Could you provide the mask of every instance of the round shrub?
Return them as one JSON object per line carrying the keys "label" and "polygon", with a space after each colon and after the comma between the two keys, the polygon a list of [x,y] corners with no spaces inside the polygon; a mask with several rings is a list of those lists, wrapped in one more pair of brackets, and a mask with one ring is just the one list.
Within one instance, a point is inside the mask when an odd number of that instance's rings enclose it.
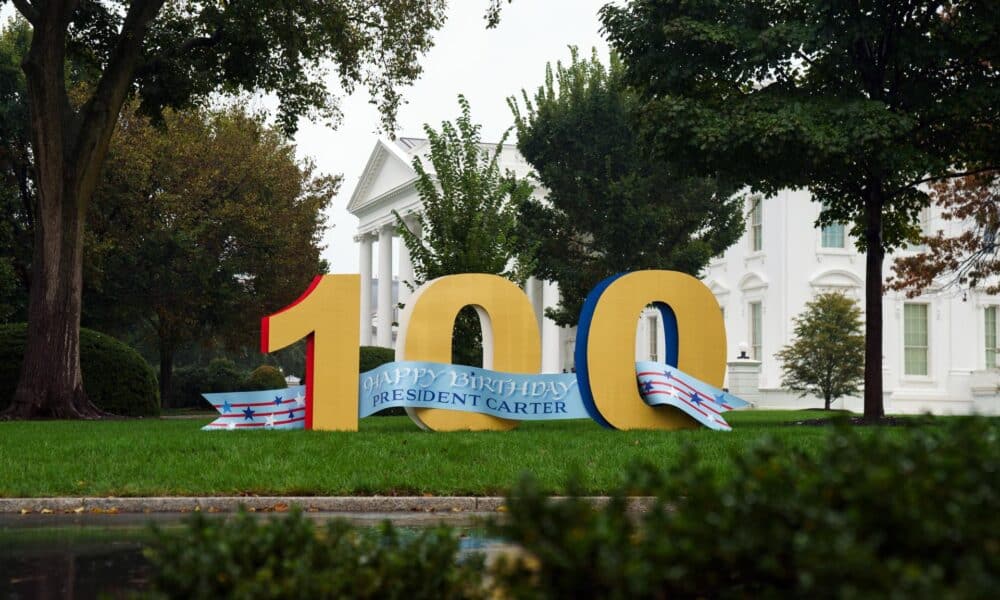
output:
{"label": "round shrub", "polygon": [[243,389],[247,373],[230,360],[223,358],[214,358],[206,367],[191,365],[174,369],[170,387],[169,398],[165,400],[165,405],[175,408],[202,407],[209,407],[200,394],[204,393],[227,392],[239,391]]}
{"label": "round shrub", "polygon": [[360,356],[359,373],[364,373],[374,369],[382,365],[395,360],[395,353],[394,349],[374,346],[360,346]]}
{"label": "round shrub", "polygon": [[[92,330],[81,328],[80,335],[81,365],[84,389],[90,400],[99,408],[109,413],[124,416],[154,416],[160,414],[160,401],[156,376],[149,364],[133,349],[115,338]],[[26,346],[27,324],[0,325],[0,411],[9,405],[15,392]]]}
{"label": "round shrub", "polygon": [[287,384],[280,370],[275,367],[268,365],[261,365],[250,373],[243,385],[243,390],[258,390],[279,389],[286,388]]}

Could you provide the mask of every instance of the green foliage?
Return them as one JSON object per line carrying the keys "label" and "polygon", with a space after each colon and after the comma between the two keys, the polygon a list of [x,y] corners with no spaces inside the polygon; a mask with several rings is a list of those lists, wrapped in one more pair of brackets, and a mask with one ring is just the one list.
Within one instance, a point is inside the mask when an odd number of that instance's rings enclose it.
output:
{"label": "green foliage", "polygon": [[207,408],[207,404],[200,394],[205,393],[228,392],[240,391],[247,377],[247,373],[230,360],[222,358],[215,358],[206,366],[189,366],[178,368],[174,374],[174,383],[164,405],[174,408],[181,408],[202,406]]}
{"label": "green foliage", "polygon": [[[416,216],[419,233],[410,230],[400,215],[395,214],[400,234],[410,253],[417,285],[441,276],[464,273],[483,273],[500,275],[516,282],[524,281],[531,268],[532,253],[518,237],[517,214],[521,206],[531,196],[532,186],[509,171],[501,171],[499,161],[507,136],[506,132],[492,150],[484,149],[479,125],[472,122],[469,103],[461,94],[458,99],[462,113],[455,123],[443,122],[439,132],[425,124],[424,130],[429,140],[431,171],[427,169],[419,157],[414,157],[413,166],[418,175],[416,186],[423,208]],[[457,317],[453,341],[453,360],[456,364],[481,365],[481,331],[478,317],[473,309],[466,307]]]}
{"label": "green foliage", "polygon": [[377,598],[422,599],[483,598],[482,559],[476,556],[460,557],[458,537],[449,528],[437,527],[408,536],[387,522],[375,531],[360,530],[341,520],[332,520],[320,530],[297,510],[286,516],[265,521],[245,512],[227,520],[211,519],[196,513],[181,530],[154,529],[155,539],[147,554],[155,572],[152,584],[155,594],[173,598]]}
{"label": "green foliage", "polygon": [[311,162],[297,160],[292,142],[254,116],[236,107],[228,110],[168,112],[163,114],[166,130],[158,128],[132,110],[121,116],[121,129],[115,136],[98,193],[101,200],[89,214],[85,265],[84,322],[130,330],[150,322],[149,332],[156,340],[161,372],[162,395],[170,397],[173,356],[188,343],[216,343],[229,348],[255,345],[259,337],[258,316],[271,313],[290,303],[326,265],[320,258],[325,209],[339,186],[340,178],[317,175]]}
{"label": "green foliage", "polygon": [[12,322],[23,316],[26,293],[18,278],[11,257],[0,257],[0,324]]}
{"label": "green foliage", "polygon": [[605,33],[625,66],[625,83],[637,92],[645,150],[658,159],[672,160],[691,173],[716,174],[768,197],[785,188],[807,188],[822,208],[817,224],[850,223],[860,248],[866,250],[866,304],[865,414],[869,419],[883,415],[882,350],[882,265],[884,253],[918,237],[918,214],[929,202],[926,183],[1000,167],[1000,145],[995,143],[1000,103],[1000,22],[995,1],[966,0],[944,3],[929,0],[844,2],[732,0],[631,0],[623,5],[608,4],[600,11]]}
{"label": "green foliage", "polygon": [[134,73],[127,73],[130,92],[142,100],[145,113],[156,117],[165,108],[186,108],[216,94],[236,95],[247,90],[274,94],[278,100],[277,121],[286,130],[293,133],[300,117],[314,116],[338,123],[342,115],[331,88],[351,94],[358,85],[367,88],[382,115],[387,130],[391,130],[401,98],[398,89],[412,82],[422,71],[416,60],[432,46],[432,33],[444,24],[446,4],[443,0],[425,0],[400,4],[389,0],[273,3],[269,2],[205,3],[186,0],[179,2],[132,2],[123,7],[118,2],[92,1],[79,3],[62,25],[68,33],[67,50],[76,68],[94,81],[127,67],[112,60],[113,52],[124,36],[132,37],[139,48]]}
{"label": "green foliage", "polygon": [[[98,408],[109,413],[122,416],[157,416],[160,412],[160,402],[155,374],[147,362],[133,349],[112,337],[87,329],[81,329],[80,347],[84,389],[88,397]],[[25,324],[0,325],[0,410],[8,406],[16,388],[25,351],[27,328]]]}
{"label": "green foliage", "polygon": [[[717,478],[692,446],[668,470],[648,465],[630,468],[626,484],[607,507],[596,507],[580,499],[554,503],[529,479],[511,491],[508,518],[492,526],[495,534],[522,547],[525,553],[501,561],[493,575],[502,595],[517,598],[587,597],[624,598],[705,597],[714,598],[807,597],[987,598],[1000,586],[1000,511],[1000,426],[986,419],[967,418],[921,428],[901,437],[884,436],[882,432],[863,432],[841,425],[821,449],[811,454],[771,440],[735,457],[735,469],[731,477]],[[650,511],[627,515],[622,494],[656,496]]]}
{"label": "green foliage", "polygon": [[822,293],[807,303],[802,313],[794,319],[795,340],[775,355],[782,363],[782,385],[793,391],[800,392],[802,396],[813,395],[824,399],[824,409],[829,410],[832,402],[841,397],[858,393],[863,376],[864,350],[864,340],[861,311],[854,300],[837,293]]}
{"label": "green foliage", "polygon": [[258,390],[281,389],[287,387],[287,382],[279,369],[273,366],[267,365],[261,365],[252,371],[242,385],[242,390]]}
{"label": "green foliage", "polygon": [[808,187],[823,209],[821,223],[854,222],[854,235],[865,244],[865,198],[877,195],[884,227],[876,249],[897,247],[913,238],[918,211],[928,204],[927,190],[919,183],[969,168],[1000,164],[1000,150],[994,140],[1000,102],[1000,45],[989,42],[1000,37],[1000,20],[995,3],[959,1],[944,7],[937,1],[843,2],[728,0],[632,0],[624,6],[606,5],[601,16],[612,45],[621,55],[626,68],[626,81],[638,90],[648,146],[658,156],[672,157],[698,172],[723,172],[768,196],[783,188]]}
{"label": "green foliage", "polygon": [[0,24],[0,323],[24,322],[27,318],[27,284],[32,248],[32,215],[31,154],[29,147],[28,109],[25,99],[26,90],[24,74],[20,64],[30,42],[30,29],[22,19]]}
{"label": "green foliage", "polygon": [[384,364],[395,361],[395,350],[391,348],[386,348],[374,346],[361,346],[360,350],[359,373],[365,373]]}
{"label": "green foliage", "polygon": [[609,66],[602,65],[595,52],[589,60],[580,60],[577,49],[572,47],[570,65],[547,66],[545,83],[531,98],[523,91],[523,111],[515,98],[508,99],[516,119],[518,148],[535,169],[542,185],[549,191],[545,201],[530,199],[521,208],[522,239],[538,240],[536,275],[544,279],[559,282],[561,305],[549,315],[562,325],[576,325],[585,297],[597,282],[617,273],[651,268],[677,270],[697,276],[710,260],[738,240],[743,231],[742,199],[733,197],[734,190],[709,177],[691,177],[672,160],[654,157],[642,144],[637,133],[636,98],[623,82],[624,70],[616,54],[611,54]]}
{"label": "green foliage", "polygon": [[[166,109],[187,110],[223,96],[246,98],[248,94],[272,94],[277,100],[276,122],[285,134],[295,133],[300,117],[319,117],[338,124],[341,116],[333,88],[350,95],[358,85],[366,86],[382,117],[383,129],[391,131],[401,99],[399,88],[412,82],[420,73],[418,58],[432,46],[432,35],[445,21],[446,0],[339,0],[323,2],[275,2],[255,0],[235,2],[90,0],[57,5],[18,1],[14,6],[31,26],[31,43],[23,61],[26,83],[33,180],[50,184],[34,186],[36,215],[43,223],[35,229],[30,301],[32,336],[26,352],[26,370],[65,373],[47,380],[26,379],[7,415],[23,419],[46,415],[91,416],[96,413],[84,398],[77,398],[78,357],[74,355],[81,316],[81,287],[71,275],[80,271],[85,253],[80,251],[88,207],[102,203],[92,203],[113,132],[119,127],[120,111],[131,101],[157,124],[165,122]],[[160,354],[161,386],[169,387],[172,362],[168,352]],[[171,178],[165,177],[132,198],[133,203],[153,205],[148,196]],[[165,246],[166,252],[192,243],[190,233]],[[228,191],[225,185],[216,191],[223,198]],[[494,23],[500,6],[491,6]]]}

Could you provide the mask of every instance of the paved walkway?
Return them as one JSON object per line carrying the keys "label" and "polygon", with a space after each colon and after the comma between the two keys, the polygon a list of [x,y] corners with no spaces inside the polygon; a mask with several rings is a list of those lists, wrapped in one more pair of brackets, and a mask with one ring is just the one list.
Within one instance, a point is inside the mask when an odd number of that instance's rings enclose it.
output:
{"label": "paved walkway", "polygon": [[[28,498],[0,498],[0,514],[100,514],[131,513],[236,512],[241,505],[251,512],[285,512],[294,505],[308,512],[357,513],[407,513],[414,512],[437,513],[485,513],[506,511],[504,497],[437,496],[370,496],[326,497],[238,496],[234,497],[134,497],[112,498],[82,497]],[[629,498],[629,510],[645,511],[651,503],[651,498]],[[589,497],[588,500],[596,504],[607,503],[608,497]]]}

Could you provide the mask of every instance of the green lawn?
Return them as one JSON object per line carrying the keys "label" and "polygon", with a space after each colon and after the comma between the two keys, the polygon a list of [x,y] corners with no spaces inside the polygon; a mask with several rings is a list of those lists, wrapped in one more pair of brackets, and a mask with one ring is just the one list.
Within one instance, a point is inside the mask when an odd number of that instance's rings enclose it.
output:
{"label": "green lawn", "polygon": [[[719,433],[706,430],[674,432],[608,431],[589,420],[522,424],[516,431],[500,433],[428,433],[420,431],[405,416],[363,419],[358,433],[255,431],[202,432],[198,429],[211,419],[109,421],[105,422],[0,422],[0,497],[76,496],[219,495],[350,495],[355,494],[406,495],[489,495],[501,493],[525,471],[531,471],[552,493],[562,490],[568,470],[578,468],[590,493],[606,493],[618,483],[624,465],[637,458],[667,464],[676,459],[678,448],[690,442],[724,473],[733,455],[767,434],[781,438],[789,445],[807,449],[820,447],[829,431],[824,427],[789,427],[787,422],[823,416],[821,412],[746,411],[727,415],[735,432]],[[906,428],[880,428],[880,435],[906,435]]]}

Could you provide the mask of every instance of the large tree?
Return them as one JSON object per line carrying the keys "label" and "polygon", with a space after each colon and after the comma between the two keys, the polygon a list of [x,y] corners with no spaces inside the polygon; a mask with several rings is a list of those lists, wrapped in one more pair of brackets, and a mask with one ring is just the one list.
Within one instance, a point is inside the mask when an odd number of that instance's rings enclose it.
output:
{"label": "large tree", "polygon": [[[5,418],[59,417],[75,418],[99,415],[83,392],[79,363],[79,328],[81,304],[84,222],[122,105],[134,95],[144,111],[155,118],[167,107],[187,107],[215,94],[250,90],[273,94],[278,100],[277,121],[290,133],[303,115],[317,115],[336,120],[341,116],[327,86],[335,84],[348,93],[360,84],[368,87],[383,115],[384,126],[389,129],[400,101],[399,87],[412,81],[420,71],[416,60],[431,44],[431,33],[443,23],[446,0],[332,0],[325,3],[305,0],[251,0],[236,2],[175,0],[10,0],[32,27],[30,48],[23,62],[29,110],[31,151],[36,191],[28,344],[17,391]],[[67,63],[84,70],[92,83],[84,97],[70,101]],[[494,18],[500,7],[499,0],[487,4]]]}
{"label": "large tree", "polygon": [[868,420],[883,416],[882,355],[882,273],[884,252],[914,237],[916,216],[929,202],[922,184],[1000,165],[1000,144],[996,144],[1000,109],[1000,4],[984,0],[960,0],[946,3],[922,0],[842,1],[791,0],[784,2],[757,0],[632,0],[623,6],[607,5],[601,11],[606,33],[626,66],[627,80],[640,94],[645,139],[651,152],[677,160],[698,173],[722,173],[758,192],[771,195],[783,188],[808,188],[823,206],[819,223],[849,222],[866,253],[866,339],[864,411]]}
{"label": "large tree", "polygon": [[[458,96],[461,114],[454,123],[443,122],[439,131],[428,125],[423,126],[428,139],[430,170],[418,156],[412,162],[418,177],[416,184],[423,208],[416,216],[418,231],[411,231],[400,216],[396,214],[400,234],[410,253],[416,284],[447,275],[466,273],[486,273],[499,275],[522,283],[531,267],[531,257],[517,237],[517,212],[532,193],[532,185],[500,168],[500,158],[507,134],[491,149],[486,149],[481,138],[481,127],[472,121],[469,104],[463,96]],[[457,364],[480,365],[481,361],[481,331],[477,313],[470,306],[461,311],[456,321],[452,358]]]}
{"label": "large tree", "polygon": [[123,111],[119,128],[112,140],[108,162],[95,195],[102,201],[89,212],[85,249],[84,280],[84,316],[87,322],[100,324],[102,330],[135,330],[138,324],[148,325],[157,338],[161,398],[168,398],[175,353],[190,342],[220,341],[233,348],[259,337],[258,321],[253,315],[268,314],[293,301],[316,273],[325,271],[320,255],[325,211],[341,179],[314,175],[311,163],[296,160],[294,148],[283,135],[238,108],[215,111],[165,111],[161,128],[133,110]]}
{"label": "large tree", "polygon": [[544,201],[532,200],[523,206],[520,222],[526,233],[521,237],[539,241],[536,275],[559,284],[561,299],[559,307],[548,312],[560,325],[575,326],[586,294],[602,279],[620,272],[654,268],[677,270],[697,276],[708,261],[738,240],[743,231],[742,201],[711,177],[690,177],[671,161],[653,157],[640,143],[633,113],[636,106],[636,96],[624,86],[622,64],[613,53],[606,68],[594,53],[589,60],[581,60],[573,47],[569,65],[547,66],[545,82],[531,97],[523,91],[523,109],[514,97],[508,101],[515,115],[519,150],[535,169],[540,183],[549,191]]}

